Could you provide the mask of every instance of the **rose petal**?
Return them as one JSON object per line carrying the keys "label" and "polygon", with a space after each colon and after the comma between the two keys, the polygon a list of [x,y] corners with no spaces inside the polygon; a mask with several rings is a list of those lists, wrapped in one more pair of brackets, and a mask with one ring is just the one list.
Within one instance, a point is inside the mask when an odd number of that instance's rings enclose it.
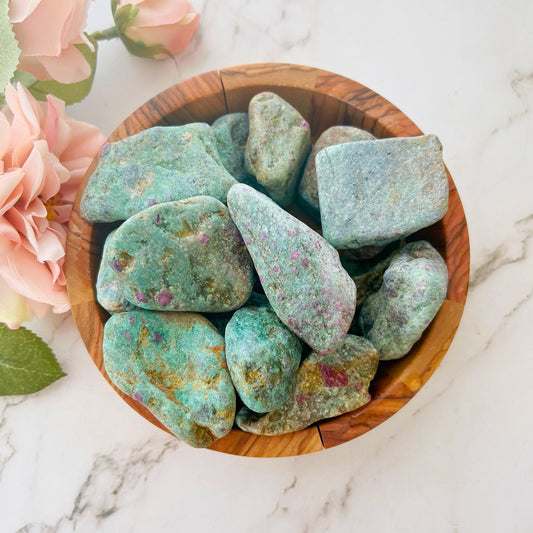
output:
{"label": "rose petal", "polygon": [[5,173],[0,176],[0,215],[2,215],[16,203],[23,193],[22,187],[20,184],[24,176],[24,173],[22,169],[18,169]]}
{"label": "rose petal", "polygon": [[2,276],[0,276],[0,294],[2,294],[2,298],[0,306],[0,322],[6,323],[9,328],[14,329],[18,328],[21,324],[23,322],[31,320],[32,316],[31,310],[25,298],[13,290]]}
{"label": "rose petal", "polygon": [[29,16],[35,9],[41,0],[11,0],[9,3],[9,18],[11,23],[17,23],[21,22]]}
{"label": "rose petal", "polygon": [[64,48],[58,56],[41,56],[40,61],[48,73],[53,79],[65,84],[78,82],[87,79],[91,74],[91,67],[83,55],[74,45],[70,45],[68,48]]}
{"label": "rose petal", "polygon": [[135,27],[149,27],[166,25],[176,23],[186,16],[190,6],[188,1],[184,0],[145,0],[136,4],[140,10],[134,23]]}

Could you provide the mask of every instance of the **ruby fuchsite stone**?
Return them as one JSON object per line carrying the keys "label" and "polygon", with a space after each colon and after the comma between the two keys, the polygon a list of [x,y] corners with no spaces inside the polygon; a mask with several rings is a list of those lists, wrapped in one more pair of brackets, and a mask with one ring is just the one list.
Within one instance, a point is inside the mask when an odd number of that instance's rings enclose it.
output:
{"label": "ruby fuchsite stone", "polygon": [[107,237],[104,247],[101,261],[96,283],[96,295],[98,303],[111,314],[131,310],[135,308],[125,297],[120,287],[116,277],[114,268],[115,266],[109,256],[109,251],[113,249],[114,245],[113,243],[115,231],[112,231]]}
{"label": "ruby fuchsite stone", "polygon": [[103,344],[104,364],[108,375],[115,385],[123,392],[146,406],[159,421],[172,433],[193,447],[205,447],[229,433],[233,424],[236,406],[236,396],[226,364],[223,338],[208,321],[199,315],[188,313],[162,313],[139,310],[114,315],[105,323]]}
{"label": "ruby fuchsite stone", "polygon": [[239,182],[250,183],[253,181],[253,177],[246,170],[244,166],[244,152],[249,132],[248,113],[230,113],[219,118],[211,125],[216,137],[218,151],[222,162],[227,171]]}
{"label": "ruby fuchsite stone", "polygon": [[383,275],[383,281],[378,291],[368,296],[361,309],[359,323],[364,336],[369,339],[378,351],[381,360],[397,359],[407,354],[433,319],[446,297],[448,276],[446,264],[437,251],[426,241],[417,241],[406,245],[392,255],[388,266]]}
{"label": "ruby fuchsite stone", "polygon": [[359,248],[365,246],[383,246],[439,221],[448,209],[448,181],[443,161],[441,143],[434,134],[419,137],[382,139],[341,144],[325,148],[316,155],[316,165],[323,237],[338,249]]}
{"label": "ruby fuchsite stone", "polygon": [[262,307],[247,307],[237,310],[227,325],[225,335],[227,363],[233,383],[241,399],[247,407],[256,412],[264,413],[280,407],[286,402],[296,386],[296,376],[301,358],[302,344],[296,335],[286,328],[269,306]]}
{"label": "ruby fuchsite stone", "polygon": [[315,158],[318,152],[326,147],[343,143],[349,142],[371,140],[375,138],[372,134],[358,128],[351,126],[333,126],[322,133],[312,148],[311,152],[306,164],[299,186],[299,196],[307,208],[315,215],[319,215],[319,202]]}
{"label": "ruby fuchsite stone", "polygon": [[250,253],[266,296],[278,317],[288,328],[318,352],[328,352],[340,346],[355,314],[356,291],[355,284],[341,265],[338,252],[324,239],[305,224],[286,212],[265,195],[244,184],[236,184],[228,193],[228,207]]}
{"label": "ruby fuchsite stone", "polygon": [[369,385],[377,370],[378,364],[378,354],[370,342],[363,338],[352,335],[347,335],[341,347],[336,351],[325,355],[312,352],[301,365],[297,375],[295,389],[288,401],[280,408],[272,411],[263,416],[254,413],[245,407],[238,412],[236,422],[240,429],[253,433],[263,435],[277,435],[300,430],[319,420],[336,416],[356,409],[370,402]]}
{"label": "ruby fuchsite stone", "polygon": [[102,149],[98,166],[90,178],[80,203],[81,214],[87,220],[93,222],[111,222],[125,219],[146,208],[157,204],[202,195],[212,196],[225,203],[228,190],[236,181],[225,169],[219,155],[215,136],[210,126],[203,123],[193,123],[182,126],[154,127],[114,143],[107,143]]}
{"label": "ruby fuchsite stone", "polygon": [[250,257],[239,232],[231,219],[227,207],[214,198],[202,196],[179,201],[156,205],[129,218],[117,229],[109,248],[104,251],[122,292],[129,302],[141,308],[166,311],[222,312],[240,308],[249,299],[253,284],[253,269]]}
{"label": "ruby fuchsite stone", "polygon": [[253,97],[249,105],[249,135],[245,151],[245,166],[247,171],[254,175],[260,185],[264,186],[271,198],[281,206],[287,206],[292,202],[300,173],[311,147],[310,127],[298,111],[276,94],[268,92],[262,92]]}

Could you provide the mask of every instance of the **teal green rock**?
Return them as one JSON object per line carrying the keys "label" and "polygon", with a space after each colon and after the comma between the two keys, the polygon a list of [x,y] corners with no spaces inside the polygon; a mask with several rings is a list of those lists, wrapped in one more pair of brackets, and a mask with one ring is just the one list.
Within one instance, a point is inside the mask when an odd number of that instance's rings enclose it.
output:
{"label": "teal green rock", "polygon": [[233,383],[243,403],[252,410],[259,413],[271,411],[282,406],[288,399],[296,386],[296,376],[301,358],[302,344],[295,334],[285,327],[269,305],[262,307],[247,307],[237,310],[227,325],[225,335],[227,363]]}
{"label": "teal green rock", "polygon": [[368,296],[361,309],[359,323],[364,336],[369,339],[378,351],[381,360],[397,359],[407,354],[433,319],[446,297],[448,278],[446,264],[436,250],[426,241],[417,241],[406,245],[392,255],[388,266],[383,275],[383,281],[378,291]]}
{"label": "teal green rock", "polygon": [[81,214],[87,220],[93,222],[111,222],[125,219],[146,208],[157,204],[201,195],[212,196],[225,203],[228,190],[236,181],[225,169],[219,155],[215,136],[210,126],[202,123],[193,123],[182,126],[158,127],[151,128],[117,142],[104,145],[97,168],[90,178],[80,203]]}
{"label": "teal green rock", "polygon": [[105,324],[103,346],[104,363],[107,374],[115,385],[126,394],[146,406],[155,417],[177,437],[194,447],[206,447],[229,432],[233,424],[236,406],[236,396],[227,368],[223,338],[208,321],[199,315],[188,313],[163,313],[140,310],[113,315]]}
{"label": "teal green rock", "polygon": [[305,167],[299,186],[298,193],[299,198],[309,211],[319,218],[320,207],[319,202],[317,180],[315,158],[318,152],[326,147],[343,143],[349,142],[371,140],[375,138],[372,134],[355,127],[342,125],[331,127],[324,131],[313,146]]}
{"label": "teal green rock", "polygon": [[222,203],[211,197],[201,196],[179,201],[156,205],[132,216],[117,229],[113,239],[113,248],[105,250],[116,276],[120,289],[129,302],[141,308],[168,311],[225,312],[241,307],[251,295],[253,280],[253,269],[251,260],[240,234],[230,217],[228,210]]}
{"label": "teal green rock", "polygon": [[309,124],[303,118],[298,111],[276,94],[268,92],[262,92],[253,97],[249,105],[249,135],[245,151],[245,167],[248,172],[254,175],[258,183],[264,187],[271,198],[281,206],[288,206],[293,200],[298,179],[311,147]]}
{"label": "teal green rock", "polygon": [[236,184],[228,194],[228,207],[234,221],[242,235],[253,261],[265,294],[278,317],[286,326],[315,350],[321,352],[333,351],[340,346],[354,316],[356,297],[355,285],[341,264],[338,253],[328,242],[302,222],[285,211],[266,196],[244,184]]}
{"label": "teal green rock", "polygon": [[278,435],[303,429],[320,420],[333,417],[356,409],[370,402],[369,385],[377,370],[378,364],[378,354],[370,342],[363,338],[352,335],[347,335],[341,347],[336,351],[325,355],[313,352],[304,360],[297,374],[295,390],[283,406],[262,416],[245,408],[240,409],[236,418],[237,427],[249,432],[262,435]]}
{"label": "teal green rock", "polygon": [[115,231],[112,231],[106,239],[104,247],[96,284],[96,297],[99,304],[111,314],[135,309],[135,306],[126,299],[120,288],[115,272],[116,266],[109,257],[109,251],[114,247],[113,242]]}
{"label": "teal green rock", "polygon": [[254,181],[253,176],[246,171],[244,164],[244,152],[249,132],[249,122],[247,113],[231,113],[218,118],[211,126],[215,134],[217,146],[221,161],[226,169],[237,181],[250,184]]}
{"label": "teal green rock", "polygon": [[323,237],[338,249],[349,249],[367,246],[382,246],[406,236],[441,219],[448,209],[448,181],[443,161],[441,143],[435,135],[417,137],[382,139],[341,144],[325,148],[316,155],[316,165]]}

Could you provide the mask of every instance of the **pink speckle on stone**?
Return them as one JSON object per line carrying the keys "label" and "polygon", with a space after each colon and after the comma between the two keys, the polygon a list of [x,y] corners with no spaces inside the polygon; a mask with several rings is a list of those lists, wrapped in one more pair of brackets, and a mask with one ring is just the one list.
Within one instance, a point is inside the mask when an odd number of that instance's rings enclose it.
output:
{"label": "pink speckle on stone", "polygon": [[150,207],[156,205],[157,203],[155,199],[148,199],[147,201],[147,205]]}
{"label": "pink speckle on stone", "polygon": [[340,318],[339,317],[337,324],[338,322],[338,325],[342,327],[344,325],[344,321]]}
{"label": "pink speckle on stone", "polygon": [[304,130],[308,130],[309,128],[310,127],[308,122],[304,120],[302,120],[300,124],[300,125]]}
{"label": "pink speckle on stone", "polygon": [[317,309],[317,313],[318,315],[322,315],[324,312],[324,310],[322,309]]}
{"label": "pink speckle on stone", "polygon": [[318,241],[316,241],[315,244],[316,249],[320,250],[321,248],[321,243]]}
{"label": "pink speckle on stone", "polygon": [[207,234],[200,233],[198,237],[199,242],[203,244],[206,244],[208,241],[209,243],[209,236],[205,235]]}
{"label": "pink speckle on stone", "polygon": [[250,227],[250,221],[246,221],[245,225],[246,227]]}
{"label": "pink speckle on stone", "polygon": [[261,238],[263,241],[267,240],[267,236],[263,231],[261,234]]}
{"label": "pink speckle on stone", "polygon": [[301,262],[301,265],[304,267],[308,267],[309,263],[309,259],[308,258],[304,258]]}
{"label": "pink speckle on stone", "polygon": [[147,298],[140,292],[138,291],[136,294],[136,298],[138,302],[145,303],[147,302]]}
{"label": "pink speckle on stone", "polygon": [[125,331],[127,332],[124,332],[123,336],[129,340],[131,340],[131,335],[129,331]]}
{"label": "pink speckle on stone", "polygon": [[294,275],[297,271],[297,270],[294,266],[292,269],[291,267],[291,271]]}
{"label": "pink speckle on stone", "polygon": [[355,386],[355,390],[358,392],[360,392],[362,390],[363,386],[362,382],[357,382]]}
{"label": "pink speckle on stone", "polygon": [[341,370],[337,370],[333,367],[329,365],[319,363],[320,371],[325,384],[328,387],[344,387],[348,385],[348,377]]}
{"label": "pink speckle on stone", "polygon": [[264,277],[260,276],[259,275],[259,280],[262,284],[264,281]]}
{"label": "pink speckle on stone", "polygon": [[243,237],[243,240],[245,245],[249,245],[250,242],[248,238],[247,237]]}
{"label": "pink speckle on stone", "polygon": [[138,401],[142,403],[144,403],[144,399],[142,393],[139,391],[138,391],[134,393],[134,398]]}
{"label": "pink speckle on stone", "polygon": [[299,406],[301,407],[305,401],[310,399],[312,398],[312,394],[308,392],[309,393],[301,394],[301,393],[296,395],[296,398],[295,398],[298,405]]}
{"label": "pink speckle on stone", "polygon": [[130,314],[128,318],[129,323],[132,324],[134,323],[136,319],[135,315],[131,314]]}
{"label": "pink speckle on stone", "polygon": [[278,266],[274,266],[273,269],[274,272],[278,273],[280,270]]}
{"label": "pink speckle on stone", "polygon": [[279,301],[283,301],[285,300],[285,296],[281,294],[277,296],[277,298]]}
{"label": "pink speckle on stone", "polygon": [[291,254],[290,258],[294,260],[300,259],[299,258],[300,255],[298,250],[296,248]]}
{"label": "pink speckle on stone", "polygon": [[161,305],[163,306],[167,306],[173,298],[172,294],[167,291],[161,291],[156,298],[157,302]]}
{"label": "pink speckle on stone", "polygon": [[160,224],[161,222],[161,217],[159,213],[158,212],[155,216],[155,222],[156,224]]}
{"label": "pink speckle on stone", "polygon": [[154,332],[152,337],[155,343],[156,342],[162,342],[164,338],[160,332]]}
{"label": "pink speckle on stone", "polygon": [[313,308],[317,308],[319,304],[318,301],[314,301],[312,304]]}

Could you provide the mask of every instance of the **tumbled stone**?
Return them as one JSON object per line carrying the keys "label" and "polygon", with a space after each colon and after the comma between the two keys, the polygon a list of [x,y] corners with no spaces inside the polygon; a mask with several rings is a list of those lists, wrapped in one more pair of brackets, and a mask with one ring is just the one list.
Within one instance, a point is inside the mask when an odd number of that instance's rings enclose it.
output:
{"label": "tumbled stone", "polygon": [[370,402],[369,385],[377,370],[378,364],[378,354],[370,342],[363,338],[352,335],[347,335],[341,347],[337,350],[326,355],[313,352],[303,362],[297,374],[296,387],[289,400],[281,407],[262,416],[254,413],[245,407],[238,411],[236,422],[241,429],[253,433],[263,435],[277,435],[300,430],[317,421],[352,411]]}
{"label": "tumbled stone", "polygon": [[274,93],[262,92],[253,97],[249,105],[249,135],[245,151],[245,167],[247,171],[254,175],[260,185],[264,186],[270,196],[281,206],[286,206],[292,202],[300,173],[311,146],[309,125],[295,108]]}
{"label": "tumbled stone", "polygon": [[316,164],[323,236],[338,249],[359,248],[365,246],[382,246],[441,220],[448,209],[448,186],[440,142],[435,135],[407,138],[394,138],[341,144],[325,148],[316,155]]}
{"label": "tumbled stone", "polygon": [[113,237],[116,231],[112,231],[106,238],[106,243],[104,247],[101,261],[96,283],[96,297],[99,304],[111,314],[131,310],[135,308],[125,297],[121,290],[115,274],[115,269],[119,266],[111,261],[109,257],[109,252],[113,247]]}
{"label": "tumbled stone", "polygon": [[188,313],[164,313],[139,310],[113,315],[105,324],[103,346],[104,363],[108,376],[121,391],[143,404],[172,433],[190,445],[196,447],[206,447],[230,431],[234,420],[236,405],[236,396],[227,368],[223,338],[208,321],[199,315]]}
{"label": "tumbled stone", "polygon": [[378,291],[368,296],[361,309],[359,323],[364,336],[369,339],[378,351],[382,360],[397,359],[407,354],[433,319],[446,297],[448,277],[446,264],[437,251],[427,241],[417,241],[406,245],[392,255],[388,266],[383,275],[383,281]]}
{"label": "tumbled stone", "polygon": [[254,263],[266,296],[274,310],[282,322],[315,350],[321,352],[331,351],[339,347],[349,327],[355,311],[356,291],[355,285],[341,265],[338,252],[318,234],[278,206],[272,200],[247,185],[237,183],[228,194],[228,207],[232,217],[240,231]]}
{"label": "tumbled stone", "polygon": [[226,169],[237,181],[250,184],[253,182],[253,176],[247,172],[244,166],[244,152],[249,132],[248,113],[230,113],[220,117],[212,124],[212,128],[215,134],[217,146],[221,161]]}
{"label": "tumbled stone", "polygon": [[117,229],[113,241],[114,248],[106,251],[122,292],[128,301],[141,308],[171,311],[221,312],[233,310],[243,305],[250,296],[253,282],[253,267],[245,245],[225,206],[214,198],[202,196],[179,201],[156,205],[131,217]]}
{"label": "tumbled stone", "polygon": [[233,383],[241,399],[247,407],[256,412],[264,413],[282,406],[288,399],[296,384],[296,375],[300,361],[302,349],[302,343],[278,318],[270,306],[247,307],[237,310],[227,325],[225,335],[227,363]]}
{"label": "tumbled stone", "polygon": [[90,178],[80,203],[81,214],[86,220],[94,222],[109,222],[126,219],[137,212],[156,204],[202,195],[212,196],[225,203],[228,190],[236,181],[223,166],[217,149],[216,138],[210,126],[203,123],[193,123],[182,126],[154,127],[117,142],[104,145],[97,168]]}
{"label": "tumbled stone", "polygon": [[373,135],[365,131],[355,127],[349,126],[333,126],[324,131],[313,146],[305,167],[299,186],[298,194],[305,206],[314,214],[319,216],[319,202],[317,182],[315,158],[318,152],[326,147],[343,143],[349,142],[370,140],[375,139]]}

